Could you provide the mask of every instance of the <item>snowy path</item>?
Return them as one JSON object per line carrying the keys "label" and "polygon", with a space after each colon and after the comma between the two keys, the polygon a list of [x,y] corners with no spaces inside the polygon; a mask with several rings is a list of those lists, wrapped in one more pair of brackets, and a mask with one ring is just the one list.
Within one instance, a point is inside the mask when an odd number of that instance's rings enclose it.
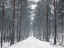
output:
{"label": "snowy path", "polygon": [[30,37],[25,40],[24,40],[13,45],[8,48],[62,48],[64,47],[53,46],[46,42],[41,41],[35,38],[30,36]]}

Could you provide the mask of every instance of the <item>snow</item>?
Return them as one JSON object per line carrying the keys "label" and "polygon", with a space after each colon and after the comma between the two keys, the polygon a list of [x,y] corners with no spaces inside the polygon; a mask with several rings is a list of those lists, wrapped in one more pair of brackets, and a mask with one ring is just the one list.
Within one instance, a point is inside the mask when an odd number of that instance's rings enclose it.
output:
{"label": "snow", "polygon": [[25,40],[19,42],[9,47],[10,48],[64,48],[60,46],[56,46],[50,45],[50,43],[49,42],[41,41],[32,36],[29,37]]}
{"label": "snow", "polygon": [[2,45],[6,47],[7,45],[7,47],[10,46],[10,43],[6,42]]}
{"label": "snow", "polygon": [[[3,43],[3,48],[64,48],[64,47],[62,47],[58,45],[54,46],[56,45],[50,45],[50,43],[49,42],[41,41],[40,40],[35,38],[36,37],[31,36],[29,37],[28,38],[24,40],[14,44],[15,45],[10,46],[10,43],[8,42]],[[0,48],[1,48],[1,47],[0,46]]]}
{"label": "snow", "polygon": [[[7,48],[11,45],[10,44],[9,42],[4,42],[2,48]],[[1,48],[1,44],[0,47]]]}

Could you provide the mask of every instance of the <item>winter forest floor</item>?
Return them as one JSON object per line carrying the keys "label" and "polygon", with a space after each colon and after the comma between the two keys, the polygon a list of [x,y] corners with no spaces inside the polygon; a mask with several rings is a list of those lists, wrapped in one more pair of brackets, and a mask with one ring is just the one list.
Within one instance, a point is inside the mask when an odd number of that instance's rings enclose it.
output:
{"label": "winter forest floor", "polygon": [[49,42],[41,41],[32,36],[31,36],[29,37],[28,38],[24,40],[14,44],[14,45],[8,47],[8,43],[3,43],[3,48],[64,48],[64,47],[63,47],[56,45],[57,46],[53,45],[55,46],[51,45],[50,44]]}

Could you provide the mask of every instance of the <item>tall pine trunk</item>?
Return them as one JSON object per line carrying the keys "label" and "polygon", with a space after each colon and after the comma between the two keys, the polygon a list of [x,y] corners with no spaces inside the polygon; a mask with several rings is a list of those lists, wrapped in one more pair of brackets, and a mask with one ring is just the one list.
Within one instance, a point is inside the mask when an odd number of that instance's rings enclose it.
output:
{"label": "tall pine trunk", "polygon": [[3,38],[3,31],[4,19],[4,1],[2,1],[2,25],[1,36],[1,48],[2,48],[2,44]]}
{"label": "tall pine trunk", "polygon": [[[43,21],[43,42],[45,38],[44,36],[44,21]],[[44,20],[44,19],[43,19]]]}
{"label": "tall pine trunk", "polygon": [[12,28],[11,39],[11,45],[14,44],[15,32],[14,26],[15,20],[15,7],[16,3],[15,5],[16,1],[17,0],[14,0],[13,12],[13,21]]}
{"label": "tall pine trunk", "polygon": [[20,8],[20,27],[19,36],[19,40],[20,42],[21,34],[21,19],[22,13]]}
{"label": "tall pine trunk", "polygon": [[46,22],[47,34],[47,42],[49,42],[49,37],[48,26],[48,11],[49,3],[47,3],[47,13],[45,14],[47,14],[46,18]]}
{"label": "tall pine trunk", "polygon": [[54,34],[55,32],[54,39],[54,45],[56,45],[56,38],[57,34],[56,27],[56,0],[54,0]]}
{"label": "tall pine trunk", "polygon": [[61,23],[61,27],[62,37],[62,43],[63,41],[63,15],[62,13],[61,21],[62,25]]}

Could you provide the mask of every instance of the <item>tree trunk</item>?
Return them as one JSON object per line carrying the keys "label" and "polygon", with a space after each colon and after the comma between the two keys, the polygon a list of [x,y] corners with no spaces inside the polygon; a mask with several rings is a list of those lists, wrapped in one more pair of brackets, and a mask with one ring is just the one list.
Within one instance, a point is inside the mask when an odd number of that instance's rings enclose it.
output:
{"label": "tree trunk", "polygon": [[19,27],[17,23],[17,35],[16,33],[17,37],[17,42],[19,42],[18,36],[19,38],[19,32],[18,34],[19,30]]}
{"label": "tree trunk", "polygon": [[63,41],[63,15],[62,13],[61,21],[62,25],[61,23],[61,27],[62,37],[62,43]]}
{"label": "tree trunk", "polygon": [[16,1],[17,0],[14,0],[14,4],[13,11],[13,23],[12,28],[11,39],[11,45],[14,44],[15,32],[14,26],[15,20],[15,7],[16,3],[15,5]]}
{"label": "tree trunk", "polygon": [[[43,42],[45,38],[44,36],[44,21],[43,21]],[[44,19],[43,19],[44,20]]]}
{"label": "tree trunk", "polygon": [[21,34],[21,23],[22,13],[20,8],[20,27],[19,36],[19,40],[20,42]]}
{"label": "tree trunk", "polygon": [[47,12],[46,21],[47,33],[47,42],[49,42],[49,38],[48,27],[48,13],[49,3],[47,3]]}
{"label": "tree trunk", "polygon": [[3,31],[4,19],[4,1],[2,1],[2,25],[1,36],[1,48],[2,48],[2,42],[3,40],[2,41],[3,37],[2,39],[3,35]]}
{"label": "tree trunk", "polygon": [[51,35],[50,28],[51,30],[50,25],[50,15],[49,18],[49,24],[48,22],[49,26],[48,24],[49,29],[48,33],[49,31],[49,40],[50,38],[50,33]]}
{"label": "tree trunk", "polygon": [[56,0],[54,0],[54,30],[55,34],[54,39],[54,45],[56,45],[56,38],[57,34],[56,29]]}

